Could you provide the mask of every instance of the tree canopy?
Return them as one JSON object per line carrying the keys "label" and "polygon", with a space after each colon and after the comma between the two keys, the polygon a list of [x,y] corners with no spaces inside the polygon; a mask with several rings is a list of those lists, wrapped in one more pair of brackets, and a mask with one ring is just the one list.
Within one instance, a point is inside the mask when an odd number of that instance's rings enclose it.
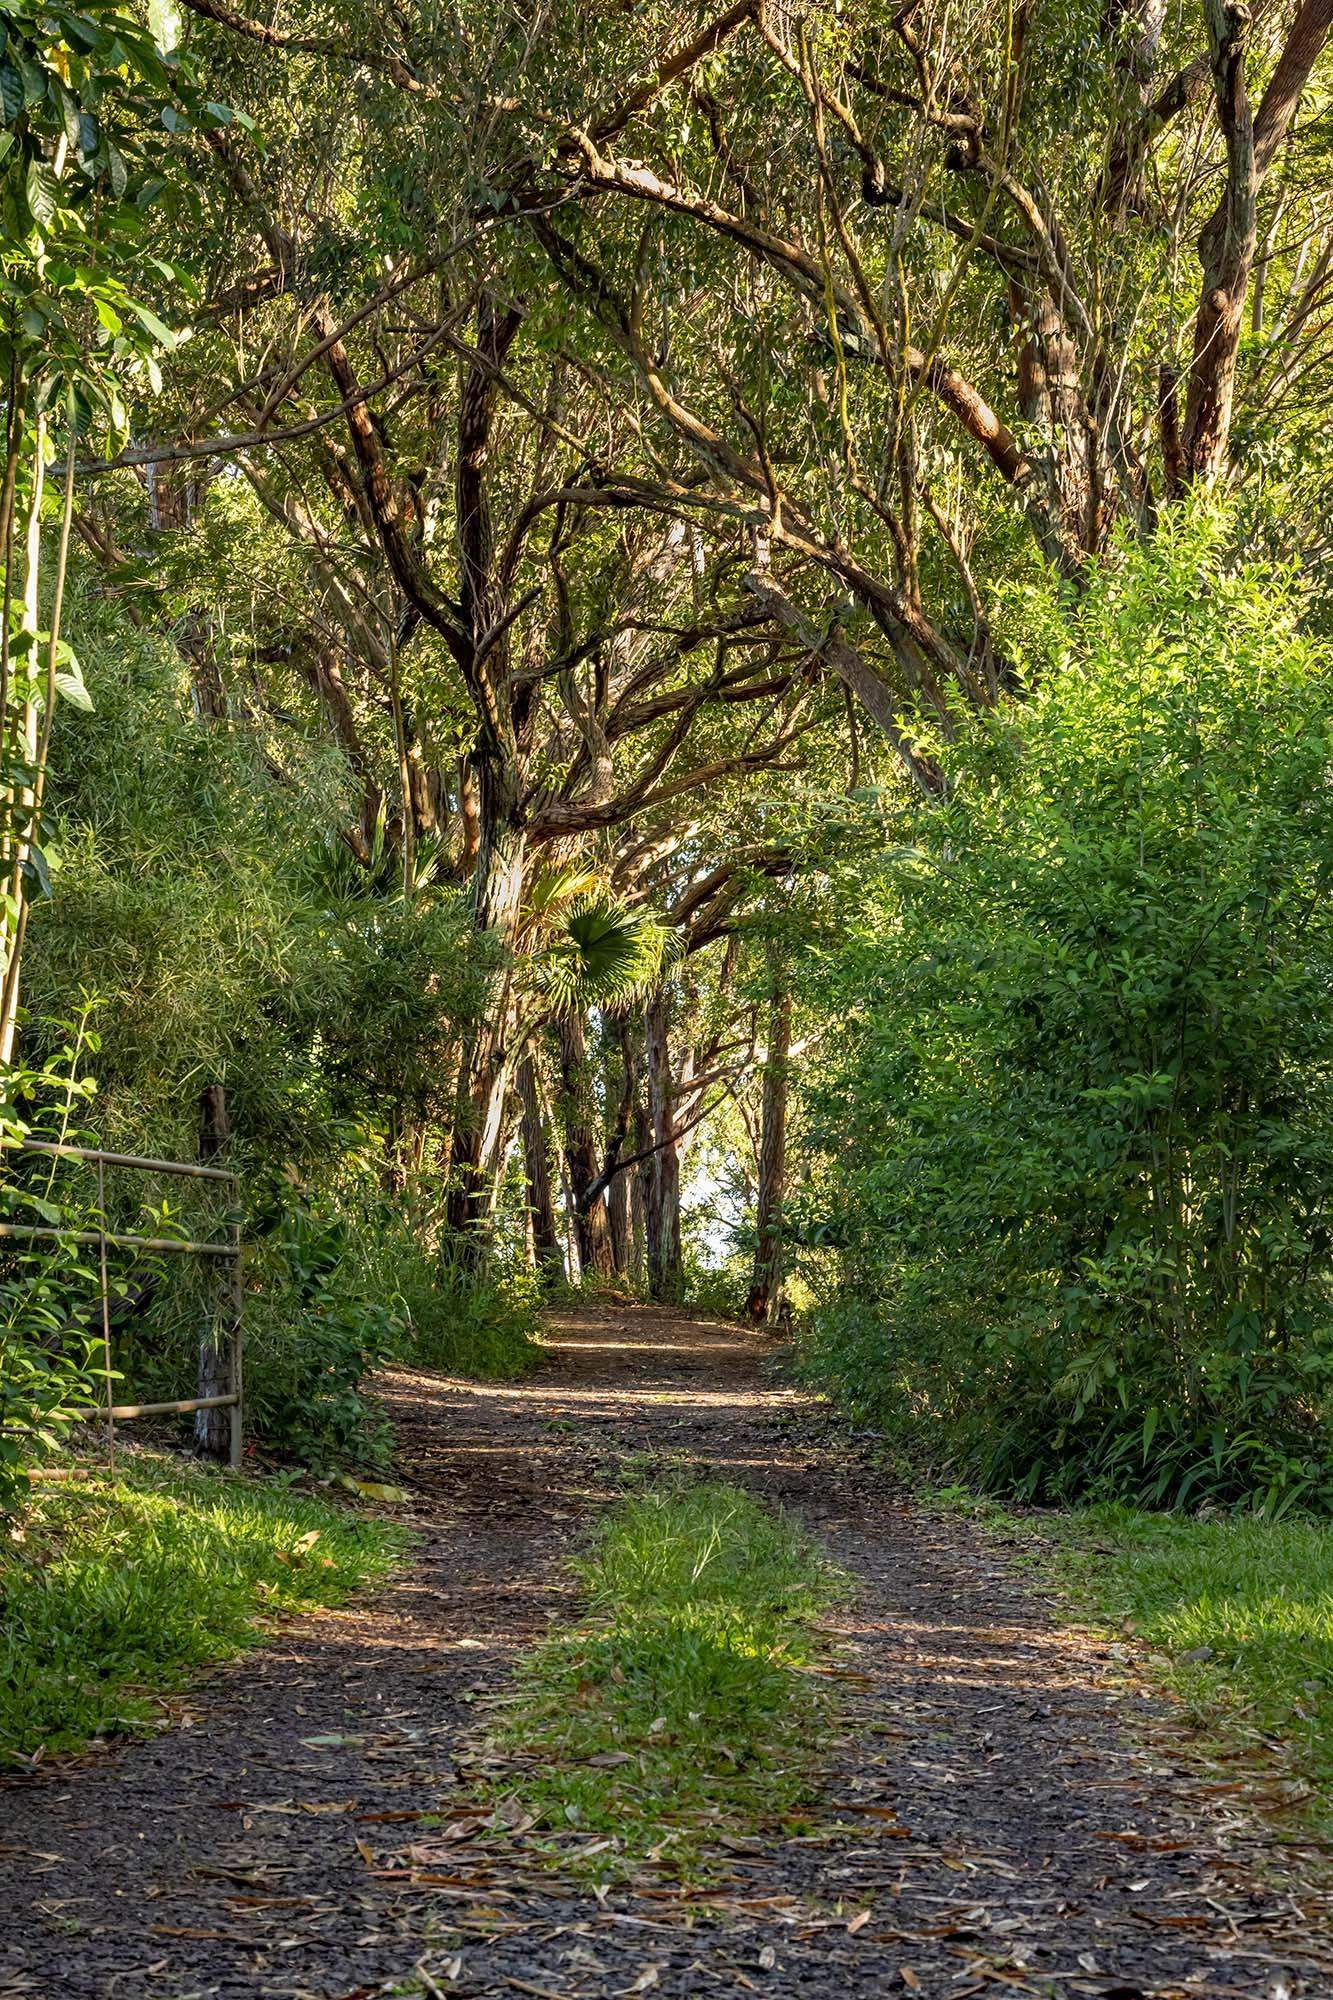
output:
{"label": "tree canopy", "polygon": [[[717,1297],[765,1322],[805,1314],[832,1376],[876,1408],[964,1393],[1014,1417],[975,1462],[1036,1489],[1077,1454],[1113,1483],[1135,1437],[1159,1499],[1260,1432],[1233,1485],[1303,1493],[1327,1404],[1324,843],[1333,355],[1333,6],[1059,0],[698,6],[347,4],[14,4],[0,42],[0,367],[5,373],[2,1036],[14,1135],[72,1111],[68,1024],[91,1006],[90,1130],[129,1149],[192,1147],[198,1090],[225,1084],[268,1290],[292,1350],[313,1298],[327,1307],[317,1369],[354,1384],[393,1331],[357,1314],[369,1299],[442,1352],[486,1313],[517,1327],[544,1285],[587,1281]],[[69,1400],[58,1367],[15,1420]],[[923,1313],[939,1347],[911,1349]]]}

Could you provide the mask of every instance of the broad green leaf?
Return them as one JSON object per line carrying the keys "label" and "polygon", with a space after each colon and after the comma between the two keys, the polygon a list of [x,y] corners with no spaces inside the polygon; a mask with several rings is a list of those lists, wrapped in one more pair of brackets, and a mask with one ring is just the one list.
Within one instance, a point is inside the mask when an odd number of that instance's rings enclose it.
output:
{"label": "broad green leaf", "polygon": [[90,713],[94,705],[83,680],[81,671],[76,666],[73,671],[58,672],[55,677],[55,684],[59,693],[76,708]]}
{"label": "broad green leaf", "polygon": [[59,184],[49,168],[35,161],[30,164],[26,180],[26,192],[28,208],[35,222],[44,230],[49,229],[56,215],[59,199]]}
{"label": "broad green leaf", "polygon": [[125,302],[127,310],[134,315],[149,333],[165,347],[172,348],[177,344],[177,337],[154,312],[139,301],[127,297]]}
{"label": "broad green leaf", "polygon": [[82,136],[80,107],[70,90],[56,79],[54,88],[65,137],[70,147],[77,152],[81,149]]}
{"label": "broad green leaf", "polygon": [[17,69],[10,60],[0,61],[0,107],[7,122],[13,122],[24,109],[24,89],[23,80]]}
{"label": "broad green leaf", "polygon": [[106,142],[106,155],[108,171],[113,194],[118,201],[124,196],[128,180],[128,169],[124,157],[117,146],[108,138]]}

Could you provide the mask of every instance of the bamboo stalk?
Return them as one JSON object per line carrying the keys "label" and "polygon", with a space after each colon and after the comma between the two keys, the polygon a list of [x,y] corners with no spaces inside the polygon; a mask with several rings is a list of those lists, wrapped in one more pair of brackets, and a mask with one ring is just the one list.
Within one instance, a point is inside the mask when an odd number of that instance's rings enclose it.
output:
{"label": "bamboo stalk", "polygon": [[67,1241],[94,1247],[101,1242],[117,1247],[149,1250],[157,1252],[205,1255],[231,1260],[238,1254],[231,1242],[204,1242],[187,1239],[156,1238],[110,1232],[68,1230],[57,1226],[16,1224],[0,1221],[0,1237],[28,1240],[41,1239]]}
{"label": "bamboo stalk", "polygon": [[72,1157],[93,1163],[100,1162],[106,1166],[121,1166],[235,1183],[240,1178],[234,1171],[197,1164],[143,1156],[138,1156],[61,1143],[2,1138],[0,1142],[0,1150],[6,1149],[39,1154],[50,1157]]}
{"label": "bamboo stalk", "polygon": [[239,1401],[233,1393],[210,1398],[191,1398],[153,1403],[118,1405],[108,1408],[100,1407],[72,1413],[83,1419],[105,1415],[117,1421],[160,1414],[188,1414],[202,1409],[231,1407]]}

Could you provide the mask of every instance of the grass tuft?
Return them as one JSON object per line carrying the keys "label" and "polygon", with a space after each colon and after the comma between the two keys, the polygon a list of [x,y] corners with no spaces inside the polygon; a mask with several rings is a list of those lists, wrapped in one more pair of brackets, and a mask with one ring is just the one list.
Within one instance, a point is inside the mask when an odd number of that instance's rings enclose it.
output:
{"label": "grass tuft", "polygon": [[40,1489],[22,1526],[0,1555],[0,1765],[29,1761],[39,1754],[73,1750],[95,1738],[153,1727],[162,1716],[153,1696],[178,1688],[200,1666],[235,1655],[258,1642],[262,1619],[343,1601],[354,1588],[386,1572],[402,1543],[402,1532],[284,1490],[142,1450],[122,1458],[114,1478],[92,1469],[86,1479]]}
{"label": "grass tuft", "polygon": [[934,1491],[930,1502],[972,1513],[986,1525],[1021,1537],[1032,1560],[1079,1606],[1146,1647],[1152,1677],[1179,1700],[1184,1715],[1216,1757],[1237,1759],[1253,1772],[1255,1801],[1264,1810],[1280,1809],[1289,1831],[1333,1837],[1333,1525],[1312,1518],[1145,1512],[1117,1503],[1017,1517],[956,1487]]}
{"label": "grass tuft", "polygon": [[612,1509],[586,1557],[575,1566],[585,1592],[585,1618],[537,1647],[519,1673],[516,1702],[498,1743],[521,1765],[512,1803],[535,1817],[563,1866],[586,1867],[603,1878],[630,1874],[649,1861],[674,1874],[708,1876],[712,1842],[800,1820],[811,1804],[815,1749],[828,1709],[828,1694],[807,1671],[816,1661],[815,1619],[834,1596],[834,1579],[811,1541],[795,1524],[737,1488],[713,1481],[692,1485],[672,1483],[626,1498]]}
{"label": "grass tuft", "polygon": [[1253,1516],[1207,1518],[1146,1514],[1116,1505],[1090,1509],[1057,1530],[1065,1572],[1093,1596],[1100,1610],[1122,1623],[1153,1650],[1155,1671],[1180,1699],[1191,1722],[1208,1734],[1219,1748],[1260,1754],[1268,1774],[1286,1777],[1294,1820],[1333,1835],[1333,1528],[1325,1522],[1287,1518],[1276,1522]]}

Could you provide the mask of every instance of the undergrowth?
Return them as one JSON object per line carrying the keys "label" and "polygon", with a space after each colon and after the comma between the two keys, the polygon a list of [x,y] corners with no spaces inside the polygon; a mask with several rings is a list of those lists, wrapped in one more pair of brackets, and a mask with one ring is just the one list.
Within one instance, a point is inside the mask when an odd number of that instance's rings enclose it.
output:
{"label": "undergrowth", "polygon": [[497,1743],[519,1763],[513,1801],[534,1816],[559,1864],[615,1878],[654,1862],[670,1873],[707,1877],[712,1845],[773,1826],[798,1826],[812,1801],[813,1754],[829,1699],[813,1672],[819,1656],[814,1620],[834,1595],[835,1581],[813,1544],[791,1521],[735,1487],[712,1481],[689,1485],[676,1481],[625,1498],[613,1508],[577,1571],[585,1593],[584,1617],[537,1648],[520,1672],[515,1702]]}
{"label": "undergrowth", "polygon": [[399,1295],[403,1329],[401,1352],[410,1363],[470,1379],[513,1380],[531,1372],[540,1361],[538,1298],[525,1273],[493,1277],[444,1273],[414,1294]]}
{"label": "undergrowth", "polygon": [[239,1653],[259,1641],[262,1620],[343,1601],[354,1588],[387,1571],[401,1542],[400,1531],[271,1485],[184,1464],[168,1456],[135,1449],[120,1460],[114,1477],[88,1466],[87,1477],[39,1487],[29,1511],[0,1551],[0,1766],[73,1749],[93,1739],[155,1727],[163,1715],[157,1696],[180,1687],[194,1669]]}

